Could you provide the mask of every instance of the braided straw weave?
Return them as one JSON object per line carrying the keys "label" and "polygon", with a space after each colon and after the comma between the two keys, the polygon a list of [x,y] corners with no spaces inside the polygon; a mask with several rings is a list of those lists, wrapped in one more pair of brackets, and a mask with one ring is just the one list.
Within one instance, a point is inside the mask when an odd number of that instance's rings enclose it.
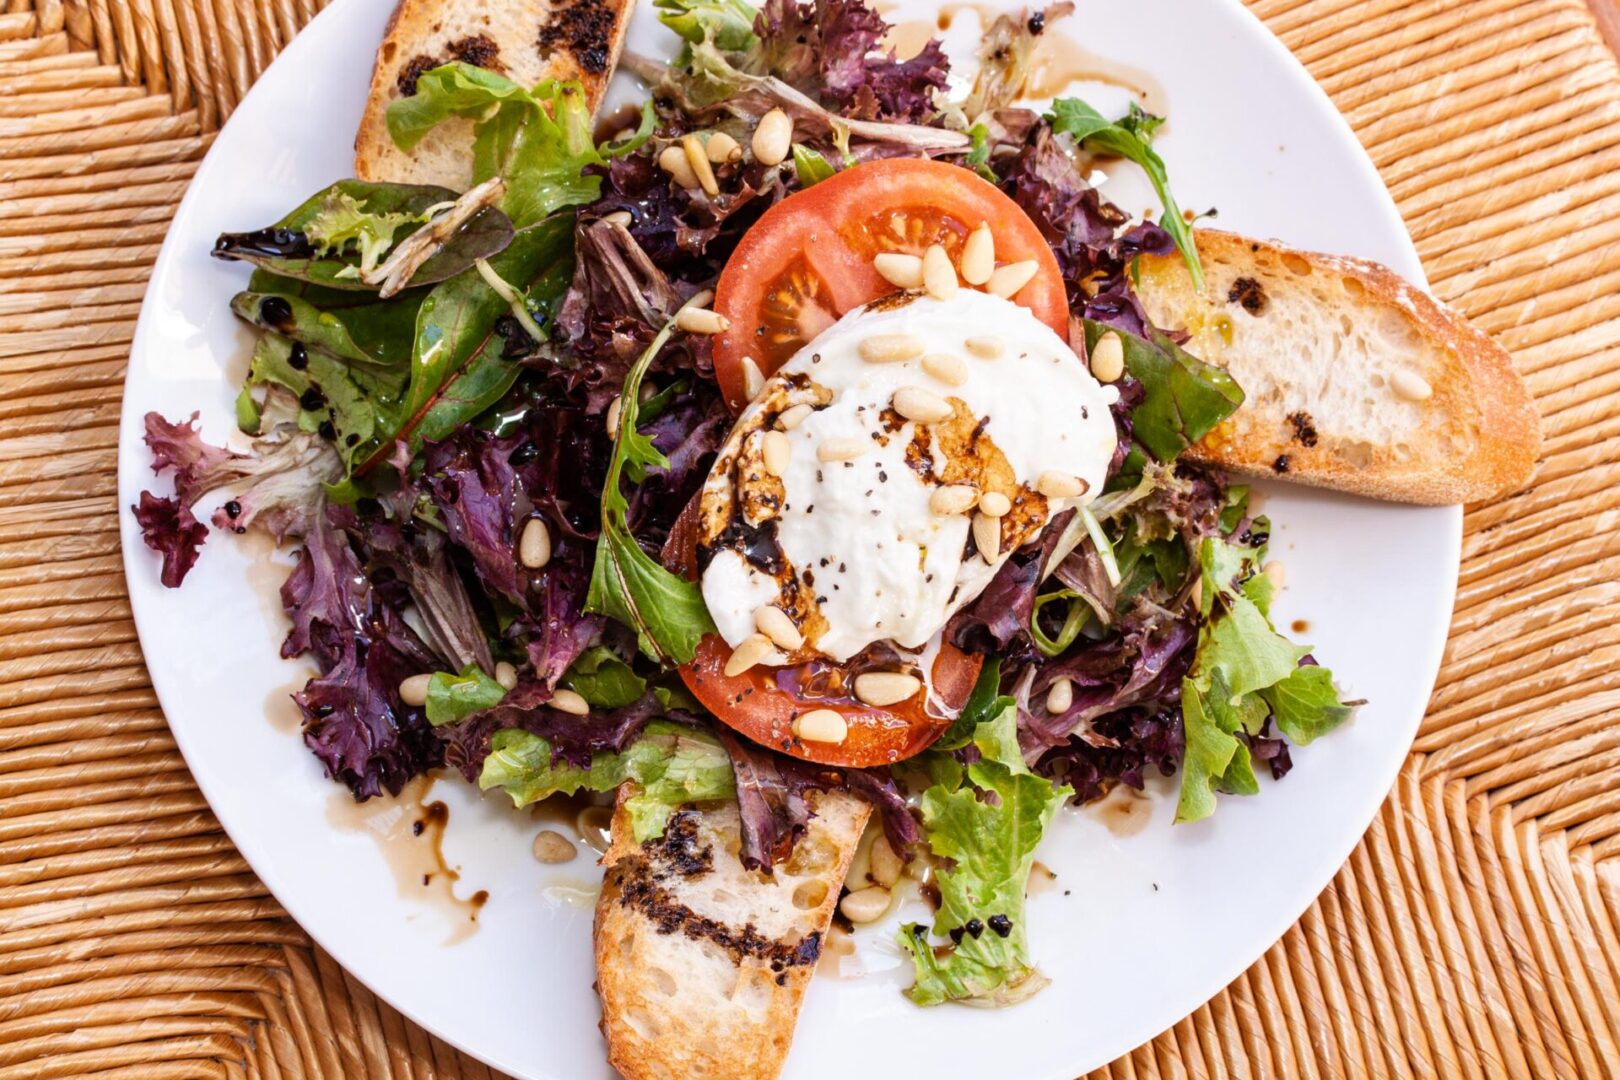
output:
{"label": "braided straw weave", "polygon": [[[1506,343],[1533,387],[1545,417],[1547,457],[1533,490],[1468,512],[1457,611],[1437,693],[1395,789],[1364,841],[1326,892],[1277,945],[1216,999],[1098,1077],[1589,1076],[1620,1075],[1620,724],[1620,338],[1620,69],[1582,0],[1250,0],[1346,112],[1398,200],[1437,291]],[[190,779],[147,683],[119,568],[114,481],[119,386],[145,279],[174,207],[215,132],[258,74],[325,0],[0,0],[0,356],[0,1077],[486,1077],[490,1071],[410,1025],[310,944],[234,851]],[[1610,31],[1620,34],[1615,0],[1592,0]]]}

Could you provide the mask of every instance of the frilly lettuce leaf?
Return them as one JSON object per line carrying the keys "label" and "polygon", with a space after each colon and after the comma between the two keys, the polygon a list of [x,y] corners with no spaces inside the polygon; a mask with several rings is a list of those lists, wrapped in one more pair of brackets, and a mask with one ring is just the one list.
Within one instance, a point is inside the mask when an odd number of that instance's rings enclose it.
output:
{"label": "frilly lettuce leaf", "polygon": [[1030,773],[1021,756],[1016,737],[1016,707],[1005,707],[992,719],[978,725],[972,740],[981,758],[962,770],[931,770],[938,781],[923,792],[921,806],[927,839],[933,854],[948,862],[935,878],[942,898],[932,929],[933,937],[949,939],[950,945],[936,945],[922,924],[903,926],[898,940],[913,956],[917,980],[907,994],[921,1006],[953,1001],[990,1006],[1012,1004],[1039,991],[1047,981],[1036,969],[1029,955],[1024,898],[1036,846],[1056,811],[1072,790]]}
{"label": "frilly lettuce leaf", "polygon": [[495,734],[478,783],[481,789],[501,788],[520,808],[556,793],[572,794],[582,790],[609,793],[628,780],[637,786],[626,802],[636,843],[661,835],[671,813],[686,803],[734,798],[735,788],[730,758],[717,740],[706,734],[663,721],[654,721],[624,752],[596,752],[587,770],[553,759],[548,740],[520,729],[506,729]]}

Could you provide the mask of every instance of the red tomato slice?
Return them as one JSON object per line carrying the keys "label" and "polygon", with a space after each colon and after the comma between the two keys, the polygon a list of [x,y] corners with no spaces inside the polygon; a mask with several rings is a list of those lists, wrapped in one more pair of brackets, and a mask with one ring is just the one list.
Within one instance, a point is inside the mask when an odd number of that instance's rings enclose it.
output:
{"label": "red tomato slice", "polygon": [[982,222],[990,224],[998,264],[1034,259],[1040,266],[1034,278],[1013,298],[1066,339],[1069,307],[1059,265],[1038,229],[1013,200],[966,168],[926,159],[894,158],[854,166],[787,198],[765,213],[742,239],[718,281],[715,307],[731,324],[712,344],[716,375],[729,406],[737,412],[746,404],[742,360],[749,356],[767,376],[845,312],[895,290],[873,268],[873,257],[884,252],[922,253],[930,244],[941,243],[956,262],[967,235]]}
{"label": "red tomato slice", "polygon": [[[912,699],[886,708],[869,707],[853,698],[849,670],[829,662],[784,668],[757,667],[741,675],[729,677],[723,671],[732,650],[717,634],[702,639],[695,660],[679,669],[683,680],[697,699],[723,722],[751,740],[805,760],[841,767],[865,767],[894,763],[922,751],[941,735],[951,722],[927,712],[921,692]],[[935,661],[932,676],[936,696],[953,714],[964,705],[979,675],[983,657],[962,652],[946,642]],[[700,494],[689,503],[675,523],[663,550],[665,563],[694,579],[697,575],[696,550]],[[832,708],[844,717],[849,734],[842,744],[804,742],[792,736],[792,719],[815,708]],[[783,684],[805,688],[801,694],[783,688]]]}
{"label": "red tomato slice", "polygon": [[[757,743],[809,761],[841,767],[866,767],[890,764],[915,755],[934,742],[950,726],[951,719],[934,716],[924,708],[924,691],[904,702],[883,708],[864,705],[853,697],[849,670],[833,663],[811,663],[788,668],[756,667],[738,676],[726,677],[723,669],[732,651],[717,634],[703,638],[694,661],[681,669],[682,678],[697,699],[727,725]],[[947,643],[942,648],[933,666],[934,693],[955,713],[967,700],[979,673],[983,657],[962,652]],[[841,713],[849,730],[845,741],[837,744],[801,741],[793,736],[791,725],[797,715],[825,707]],[[813,689],[818,696],[782,688],[783,684]]]}

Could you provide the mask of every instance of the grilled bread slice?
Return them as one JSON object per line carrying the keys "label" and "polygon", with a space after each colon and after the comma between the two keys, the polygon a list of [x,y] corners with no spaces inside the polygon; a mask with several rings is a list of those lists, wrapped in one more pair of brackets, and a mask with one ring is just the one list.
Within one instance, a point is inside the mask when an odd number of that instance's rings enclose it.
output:
{"label": "grilled bread slice", "polygon": [[1247,394],[1244,405],[1191,451],[1192,457],[1240,474],[1274,477],[1388,500],[1427,504],[1471,502],[1505,495],[1529,482],[1541,449],[1540,421],[1533,401],[1506,352],[1457,313],[1380,265],[1357,259],[1304,252],[1227,233],[1200,230],[1196,237],[1208,287],[1197,296],[1179,255],[1143,258],[1138,293],[1154,325],[1191,332],[1187,349],[1199,358],[1228,369]]}
{"label": "grilled bread slice", "polygon": [[628,1080],[769,1080],[779,1075],[846,873],[870,812],[869,804],[845,792],[812,795],[815,814],[789,861],[775,867],[774,878],[744,868],[739,860],[740,824],[735,803],[677,811],[662,838],[638,845],[633,842],[622,790],[595,918],[594,949],[609,1062]]}
{"label": "grilled bread slice", "polygon": [[433,130],[408,154],[394,146],[386,125],[387,108],[393,101],[415,92],[416,78],[429,69],[456,59],[504,75],[527,87],[549,78],[580,80],[591,111],[595,111],[614,69],[634,7],[634,0],[481,0],[477,3],[461,3],[456,0],[399,0],[376,57],[370,93],[356,140],[355,172],[359,179],[441,185],[461,192],[472,184],[472,121],[453,119]]}

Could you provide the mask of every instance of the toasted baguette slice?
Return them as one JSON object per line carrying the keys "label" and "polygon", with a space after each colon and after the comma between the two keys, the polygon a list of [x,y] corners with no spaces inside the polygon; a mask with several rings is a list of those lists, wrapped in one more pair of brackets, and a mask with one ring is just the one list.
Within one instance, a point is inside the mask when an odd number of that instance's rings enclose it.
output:
{"label": "toasted baguette slice", "polygon": [[1152,321],[1160,327],[1190,331],[1189,352],[1230,371],[1247,395],[1241,408],[1193,449],[1190,456],[1237,473],[1286,479],[1388,500],[1427,504],[1470,502],[1501,496],[1529,482],[1541,447],[1540,421],[1533,401],[1506,352],[1454,311],[1380,265],[1357,259],[1303,252],[1226,233],[1200,230],[1196,238],[1208,285],[1202,298],[1195,294],[1180,255],[1144,258],[1138,291]]}
{"label": "toasted baguette slice", "polygon": [[628,1080],[769,1080],[779,1074],[847,871],[871,808],[863,801],[842,791],[822,794],[814,800],[815,814],[789,861],[775,867],[774,879],[745,869],[739,860],[740,830],[736,804],[677,811],[661,839],[634,845],[621,791],[621,806],[615,815],[604,886],[596,907],[594,949],[609,1061]]}
{"label": "toasted baguette slice", "polygon": [[414,90],[416,78],[427,70],[456,59],[502,74],[527,87],[549,78],[581,81],[593,114],[615,67],[635,0],[481,0],[477,3],[461,3],[456,0],[399,0],[377,54],[369,97],[356,140],[355,172],[359,179],[441,185],[461,192],[471,185],[471,120],[451,120],[432,131],[408,154],[395,147],[385,123],[389,104]]}

